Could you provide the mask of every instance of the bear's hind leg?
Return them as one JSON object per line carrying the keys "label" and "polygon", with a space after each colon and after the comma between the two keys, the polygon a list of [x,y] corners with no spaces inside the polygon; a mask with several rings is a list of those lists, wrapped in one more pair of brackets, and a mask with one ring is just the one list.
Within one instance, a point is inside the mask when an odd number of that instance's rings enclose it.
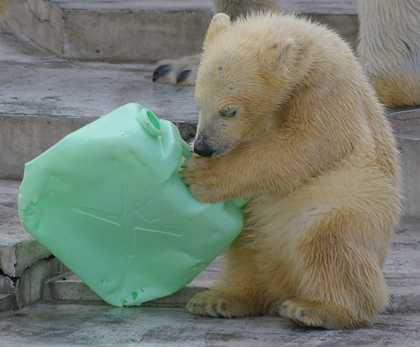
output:
{"label": "bear's hind leg", "polygon": [[389,299],[387,287],[381,269],[387,249],[392,231],[392,224],[387,228],[385,223],[377,227],[370,223],[361,215],[351,217],[338,214],[329,220],[322,217],[309,228],[297,240],[293,254],[295,254],[293,276],[300,280],[294,294],[276,308],[281,316],[311,327],[320,327],[330,329],[355,328],[367,325],[380,312],[385,309]]}

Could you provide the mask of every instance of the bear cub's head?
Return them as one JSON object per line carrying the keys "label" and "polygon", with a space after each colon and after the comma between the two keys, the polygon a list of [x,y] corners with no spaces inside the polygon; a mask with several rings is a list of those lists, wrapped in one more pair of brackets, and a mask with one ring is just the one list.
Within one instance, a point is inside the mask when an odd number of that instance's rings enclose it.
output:
{"label": "bear cub's head", "polygon": [[294,40],[290,37],[277,37],[266,40],[270,33],[263,28],[247,28],[246,19],[240,19],[232,24],[228,15],[218,13],[213,19],[208,30],[204,44],[204,50],[197,78],[195,96],[200,112],[194,151],[201,156],[210,157],[220,156],[256,137],[269,133],[270,127],[275,126],[274,113],[288,98],[297,79],[290,77],[296,73],[295,55],[296,47]]}

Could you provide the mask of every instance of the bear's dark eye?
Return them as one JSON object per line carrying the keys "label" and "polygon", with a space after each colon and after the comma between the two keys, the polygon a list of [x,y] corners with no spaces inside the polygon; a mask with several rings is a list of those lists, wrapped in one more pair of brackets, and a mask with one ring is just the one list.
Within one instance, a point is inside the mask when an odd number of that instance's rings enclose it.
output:
{"label": "bear's dark eye", "polygon": [[235,117],[237,115],[238,111],[236,108],[227,108],[219,112],[222,117],[229,117],[227,118]]}

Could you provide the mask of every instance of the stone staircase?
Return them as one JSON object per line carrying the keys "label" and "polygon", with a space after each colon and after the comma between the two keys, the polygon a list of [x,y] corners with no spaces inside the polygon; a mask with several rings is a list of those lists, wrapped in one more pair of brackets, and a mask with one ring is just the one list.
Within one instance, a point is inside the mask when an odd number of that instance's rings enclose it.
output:
{"label": "stone staircase", "polygon": [[[61,0],[46,1],[42,0],[16,0],[17,4],[13,8],[6,23],[12,30],[20,32],[41,46],[63,58],[92,61],[131,62],[140,62],[149,63],[168,58],[168,51],[175,58],[200,52],[203,39],[212,16],[213,0],[196,1],[192,0],[149,0],[135,1],[131,0],[113,1],[87,0],[83,1]],[[291,0],[279,0],[278,5],[284,12],[294,12],[311,16],[315,20],[326,24],[335,29],[352,44],[356,43],[358,32],[357,8],[355,0],[344,0],[332,2],[303,0],[298,2]]]}
{"label": "stone staircase", "polygon": [[[69,133],[128,102],[138,102],[162,118],[173,121],[179,128],[184,139],[193,138],[196,129],[198,110],[194,103],[194,89],[159,85],[152,83],[153,62],[165,58],[177,57],[198,52],[208,23],[212,15],[212,0],[197,1],[189,0],[121,1],[17,0],[5,23],[0,39],[1,100],[0,107],[0,312],[20,308],[42,301],[77,303],[103,302],[93,292],[24,230],[17,215],[17,197],[25,163],[39,155]],[[392,297],[389,311],[400,312],[420,310],[420,180],[418,174],[420,170],[420,109],[390,111],[388,115],[399,141],[405,178],[405,218],[398,229],[384,271]],[[278,2],[286,12],[297,11],[333,27],[354,46],[358,30],[356,0],[344,0],[329,2],[283,0]],[[221,258],[218,258],[189,285],[174,295],[145,304],[145,306],[170,307],[183,306],[194,294],[211,286],[220,271]]]}

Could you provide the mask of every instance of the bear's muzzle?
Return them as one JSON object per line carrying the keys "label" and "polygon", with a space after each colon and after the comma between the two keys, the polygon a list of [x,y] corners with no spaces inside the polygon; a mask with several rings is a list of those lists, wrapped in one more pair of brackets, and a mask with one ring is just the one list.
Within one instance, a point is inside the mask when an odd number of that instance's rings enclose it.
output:
{"label": "bear's muzzle", "polygon": [[202,138],[200,137],[196,139],[196,140],[194,143],[194,152],[199,155],[205,157],[212,157],[214,153],[213,147],[206,141]]}

